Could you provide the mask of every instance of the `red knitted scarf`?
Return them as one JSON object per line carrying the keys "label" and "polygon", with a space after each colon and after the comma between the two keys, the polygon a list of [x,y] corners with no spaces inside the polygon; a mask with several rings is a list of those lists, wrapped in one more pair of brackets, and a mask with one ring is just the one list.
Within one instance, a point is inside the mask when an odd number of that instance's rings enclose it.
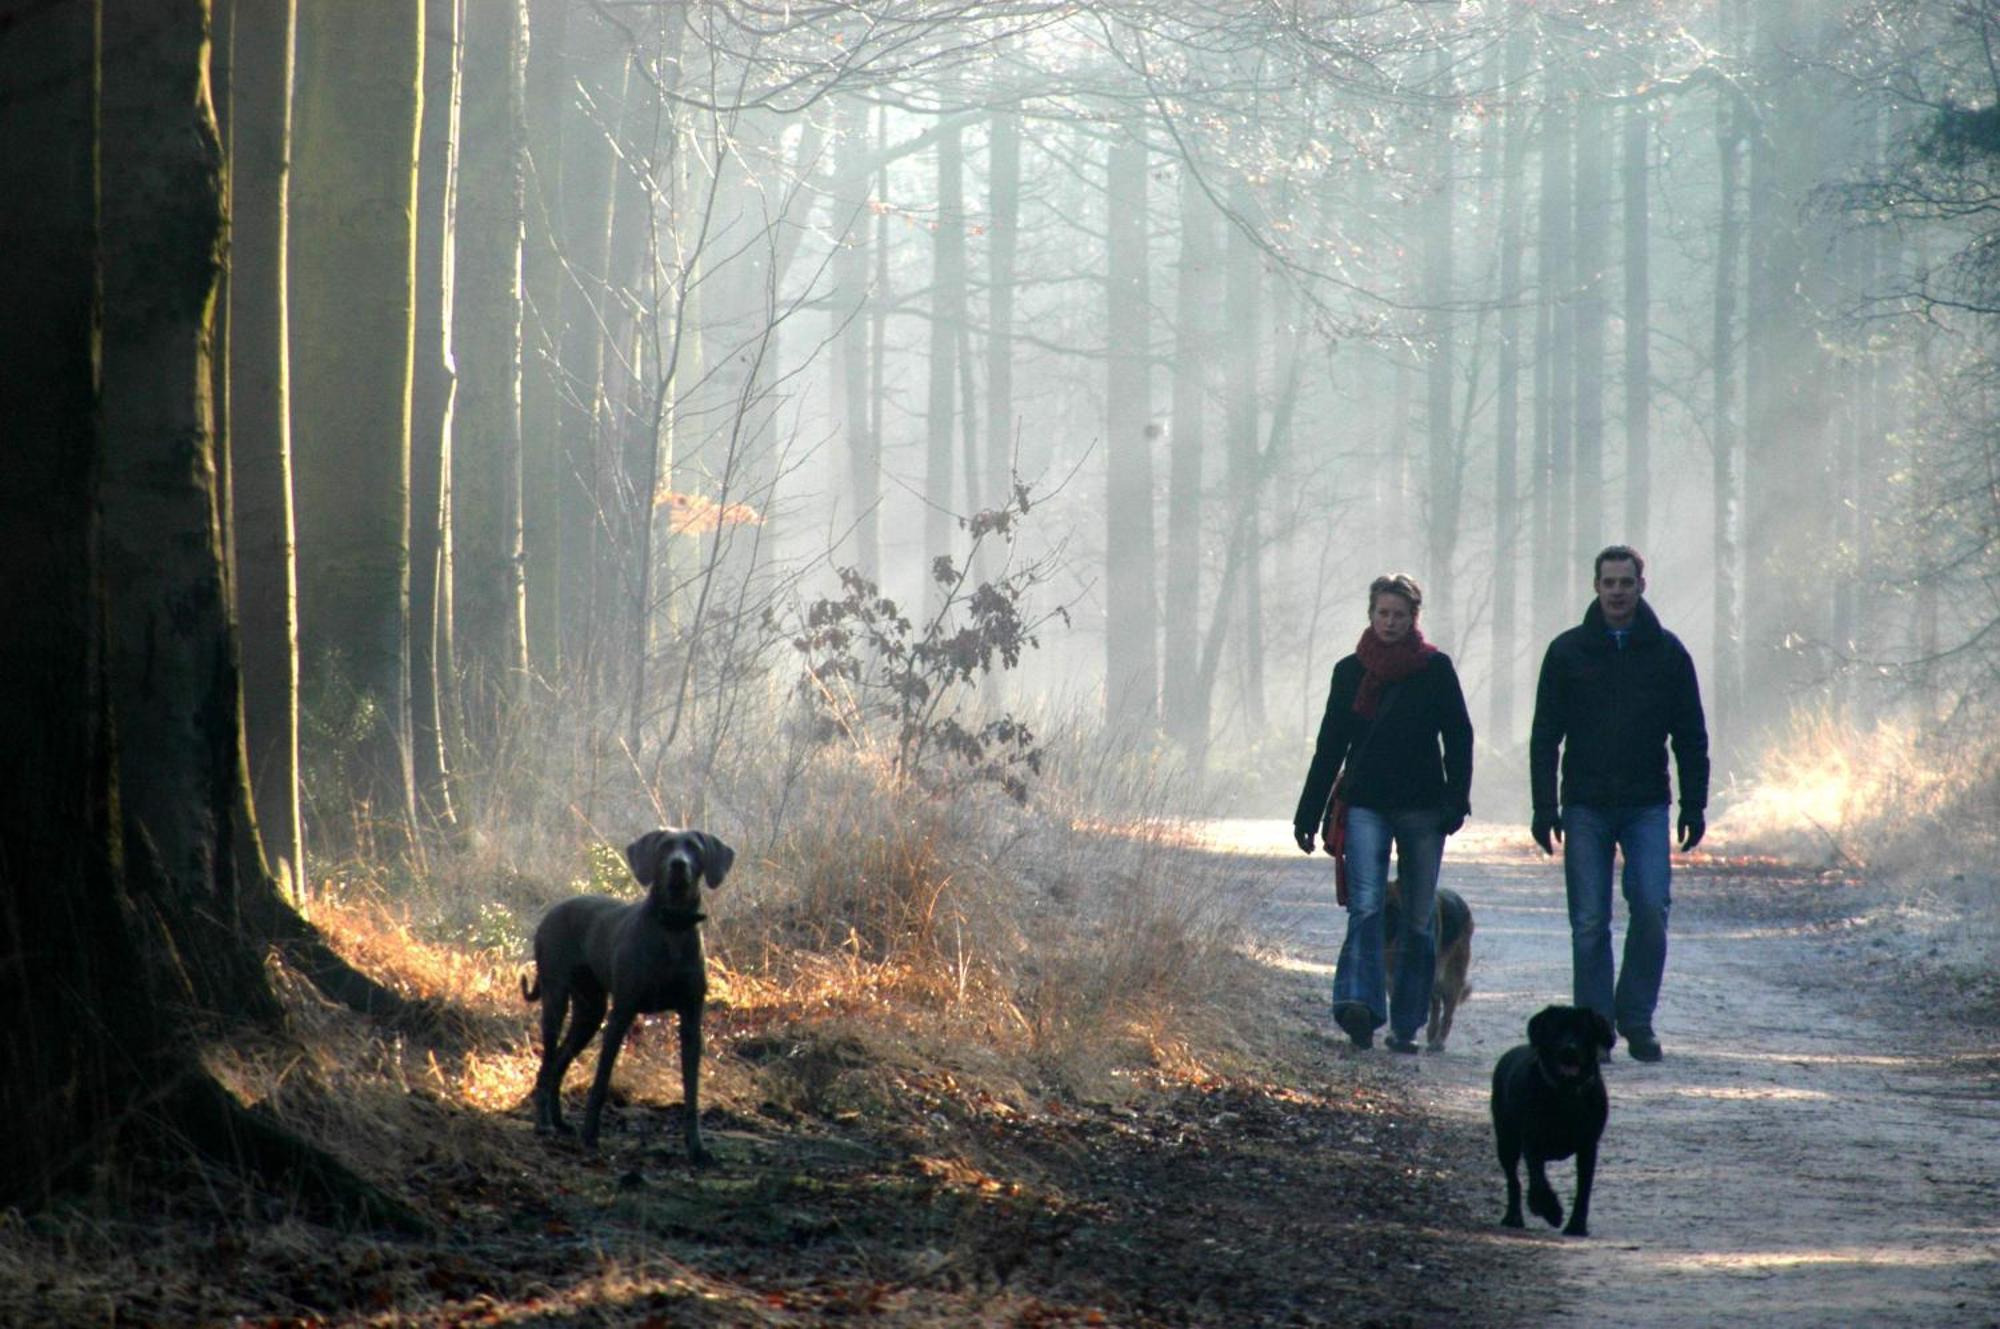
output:
{"label": "red knitted scarf", "polygon": [[1408,633],[1394,645],[1382,642],[1370,627],[1362,632],[1356,651],[1365,672],[1356,694],[1352,709],[1358,715],[1372,720],[1387,686],[1405,679],[1425,668],[1431,657],[1438,653],[1437,648],[1425,641],[1420,630],[1413,624]]}

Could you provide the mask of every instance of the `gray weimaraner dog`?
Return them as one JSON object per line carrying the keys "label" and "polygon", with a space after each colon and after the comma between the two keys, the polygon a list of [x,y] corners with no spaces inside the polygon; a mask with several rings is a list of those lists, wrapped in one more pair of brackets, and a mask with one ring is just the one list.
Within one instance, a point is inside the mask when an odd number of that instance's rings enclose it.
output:
{"label": "gray weimaraner dog", "polygon": [[[535,983],[521,982],[523,998],[541,1002],[542,1059],[533,1095],[537,1132],[571,1133],[560,1111],[560,1085],[570,1064],[603,1023],[606,1031],[586,1105],[581,1140],[590,1149],[597,1145],[601,1114],[618,1052],[637,1015],[671,1010],[678,1013],[687,1154],[693,1163],[710,1161],[700,1137],[698,1089],[702,1014],[706,990],[705,961],[698,926],[701,921],[699,882],[719,888],[733,863],[734,851],[715,836],[692,830],[652,830],[635,841],[624,851],[633,873],[649,893],[633,904],[602,896],[576,896],[551,907],[534,935]],[[566,1010],[570,1017],[566,1035],[562,1032]]]}

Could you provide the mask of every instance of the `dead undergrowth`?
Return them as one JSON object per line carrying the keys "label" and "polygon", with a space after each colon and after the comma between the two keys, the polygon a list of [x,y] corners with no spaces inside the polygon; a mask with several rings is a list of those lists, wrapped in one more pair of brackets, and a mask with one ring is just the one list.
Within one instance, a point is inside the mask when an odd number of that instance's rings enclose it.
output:
{"label": "dead undergrowth", "polygon": [[[531,1012],[519,999],[517,951],[437,939],[399,908],[361,893],[314,911],[348,955],[412,993],[445,1000],[470,1034],[450,1048],[411,1042],[324,1003],[279,967],[272,974],[291,1011],[288,1030],[208,1049],[208,1062],[233,1092],[334,1153],[420,1211],[433,1230],[421,1240],[313,1227],[284,1194],[251,1193],[187,1160],[151,1159],[55,1212],[0,1219],[0,1323],[177,1325],[810,1324],[860,1316],[888,1324],[1507,1324],[1506,1296],[1467,1303],[1497,1254],[1467,1199],[1490,1191],[1485,1138],[1413,1113],[1383,1066],[1325,1038],[1318,991],[1253,961],[1202,896],[1255,890],[1254,868],[1153,837],[1080,831],[1060,848],[1092,871],[1027,883],[1031,908],[982,922],[970,953],[971,910],[933,909],[928,940],[827,903],[765,883],[714,919],[716,994],[704,1073],[704,1129],[720,1163],[697,1171],[683,1161],[671,1021],[646,1021],[626,1046],[600,1156],[534,1136],[524,1102],[536,1064]],[[738,869],[780,877],[782,854]],[[592,1053],[568,1083],[580,1099]]]}

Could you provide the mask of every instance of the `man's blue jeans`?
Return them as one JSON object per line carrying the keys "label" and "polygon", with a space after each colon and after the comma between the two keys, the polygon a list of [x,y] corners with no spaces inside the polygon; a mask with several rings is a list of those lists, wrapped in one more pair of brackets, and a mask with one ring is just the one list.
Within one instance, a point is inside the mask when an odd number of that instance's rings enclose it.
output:
{"label": "man's blue jeans", "polygon": [[1432,808],[1383,811],[1351,806],[1347,811],[1346,853],[1349,900],[1346,934],[1336,968],[1333,994],[1335,1003],[1360,1002],[1367,1007],[1377,1028],[1385,1021],[1384,910],[1390,848],[1394,844],[1401,883],[1401,958],[1395,988],[1386,1007],[1392,1036],[1411,1040],[1428,1019],[1435,965],[1433,910],[1444,842],[1440,810]]}
{"label": "man's blue jeans", "polygon": [[[1603,1014],[1622,1036],[1653,1035],[1653,1016],[1664,972],[1670,902],[1669,806],[1659,805],[1612,807],[1568,806],[1563,809],[1565,882],[1572,935],[1574,1002]],[[1614,988],[1611,937],[1613,850],[1623,853],[1622,887],[1628,913],[1622,959]]]}

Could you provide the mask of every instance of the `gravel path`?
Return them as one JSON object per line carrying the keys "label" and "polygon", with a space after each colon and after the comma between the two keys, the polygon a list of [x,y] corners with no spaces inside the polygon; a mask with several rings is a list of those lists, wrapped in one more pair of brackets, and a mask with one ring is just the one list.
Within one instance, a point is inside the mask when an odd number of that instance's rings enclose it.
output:
{"label": "gravel path", "polygon": [[[1575,1324],[1673,1326],[2000,1325],[2000,1047],[1917,1002],[1893,977],[1898,967],[1853,915],[1860,888],[1817,884],[1802,874],[1676,860],[1669,968],[1656,1025],[1668,1058],[1648,1067],[1617,1053],[1606,1069],[1612,1104],[1586,1241],[1567,1240],[1545,1228],[1494,1238],[1556,1247],[1563,1280],[1550,1310]],[[1418,1098],[1444,1113],[1483,1123],[1491,1065],[1544,1003],[1569,1000],[1568,934],[1558,865],[1540,855],[1519,831],[1472,827],[1450,843],[1443,880],[1467,898],[1476,919],[1471,996],[1445,1053],[1403,1060],[1383,1051],[1366,1054],[1402,1068]],[[1264,858],[1290,853],[1260,924],[1295,965],[1330,975],[1345,921],[1332,904],[1329,864],[1299,856],[1280,822],[1214,822],[1213,845]],[[1571,1165],[1557,1165],[1551,1179],[1567,1205],[1574,1183]],[[1495,1164],[1489,1201],[1497,1224],[1504,1190]],[[1623,900],[1614,913],[1614,945],[1622,944]]]}

